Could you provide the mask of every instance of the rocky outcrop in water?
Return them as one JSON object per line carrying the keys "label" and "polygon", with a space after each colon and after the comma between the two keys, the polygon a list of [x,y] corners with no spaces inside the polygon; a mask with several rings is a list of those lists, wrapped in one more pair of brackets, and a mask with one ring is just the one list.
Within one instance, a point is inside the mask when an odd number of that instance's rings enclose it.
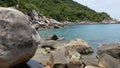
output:
{"label": "rocky outcrop in water", "polygon": [[[40,47],[39,47],[37,52],[35,56],[34,55],[33,60],[35,60],[43,64],[44,65],[46,66],[44,67],[56,68],[60,68],[58,67],[63,68],[82,68],[86,65],[84,64],[83,64],[82,60],[82,56],[80,52],[76,50],[78,49],[75,49],[79,47],[79,50],[81,47],[81,51],[84,50],[82,51],[86,50],[84,53],[84,54],[88,54],[91,53],[91,47],[84,41],[80,39],[78,40],[74,40],[74,44],[70,42],[71,43],[68,43],[63,40],[62,41],[58,40],[45,39],[45,40],[41,42]],[[73,49],[72,45],[75,45]],[[58,39],[60,38],[58,37],[57,37]],[[70,47],[68,46],[71,45]],[[90,51],[89,49],[90,47]],[[83,54],[83,52],[81,53]]]}
{"label": "rocky outcrop in water", "polygon": [[51,40],[58,40],[60,38],[56,37],[58,36],[54,34],[52,35],[51,35],[46,39]]}
{"label": "rocky outcrop in water", "polygon": [[[53,40],[47,39],[43,41],[41,45],[38,49],[37,53],[35,54],[38,54],[34,56],[33,60],[35,60],[41,63],[43,63],[44,66],[45,64],[45,68],[73,68],[120,68],[120,63],[119,58],[120,56],[119,49],[120,51],[119,47],[120,47],[119,43],[115,44],[103,44],[100,46],[99,47],[97,54],[97,58],[90,56],[86,56],[89,54],[93,52],[93,49],[83,40],[79,39],[70,41],[69,43],[65,42],[61,42],[58,40]],[[49,43],[46,43],[47,42],[49,41]],[[45,42],[45,45],[42,44],[44,44]],[[87,55],[83,55],[86,54],[87,54]],[[50,42],[51,41],[53,42]],[[50,44],[51,43],[53,44]]]}
{"label": "rocky outcrop in water", "polygon": [[45,28],[49,29],[50,28],[59,28],[63,27],[63,23],[57,21],[53,19],[47,18],[41,14],[37,12],[33,9],[29,9],[29,10],[28,14],[31,22],[33,26],[37,29],[41,28],[39,29]]}
{"label": "rocky outcrop in water", "polygon": [[34,55],[34,53],[35,53],[40,40],[39,36],[34,28],[33,29],[29,22],[28,18],[21,12],[17,10],[10,8],[6,8],[0,7],[0,68],[8,68],[12,66],[18,65],[24,63],[25,63],[31,59]]}

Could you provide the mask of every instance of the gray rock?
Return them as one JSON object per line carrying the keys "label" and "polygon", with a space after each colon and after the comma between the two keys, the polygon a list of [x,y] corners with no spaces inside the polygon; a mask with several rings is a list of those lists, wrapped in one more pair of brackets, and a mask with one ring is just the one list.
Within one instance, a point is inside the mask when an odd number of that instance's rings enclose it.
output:
{"label": "gray rock", "polygon": [[27,17],[24,14],[17,10],[10,8],[6,8],[0,7],[0,68],[7,68],[18,64],[25,63],[30,59],[32,58],[30,57],[33,57],[37,47],[38,43],[40,40],[39,36],[35,30],[36,29],[31,28],[33,27],[29,25],[29,21]]}
{"label": "gray rock", "polygon": [[52,50],[56,49],[60,46],[64,46],[66,43],[66,41],[62,41],[61,37],[60,39],[56,40],[58,41],[52,40],[42,40],[40,45],[42,48],[46,48],[46,47],[51,49]]}
{"label": "gray rock", "polygon": [[90,57],[85,57],[81,59],[83,64],[85,65],[83,66],[100,66],[98,64],[98,60],[96,58]]}
{"label": "gray rock", "polygon": [[67,44],[67,47],[74,49],[80,53],[81,54],[86,54],[93,53],[93,51],[92,47],[87,44],[88,43],[81,39],[75,39],[77,40],[73,40]]}
{"label": "gray rock", "polygon": [[40,44],[42,48],[46,48],[47,47],[51,49],[56,49],[57,46],[59,42],[52,40],[44,40],[44,41],[40,43],[42,44]]}
{"label": "gray rock", "polygon": [[60,28],[64,26],[63,23],[61,23],[53,19],[47,18],[41,14],[35,11],[34,9],[29,8],[26,10],[30,11],[26,14],[28,14],[29,18],[32,23],[32,24],[36,29],[43,28],[54,28],[52,29],[56,28]]}
{"label": "gray rock", "polygon": [[35,20],[39,20],[40,19],[38,14],[34,9],[30,9],[29,7],[29,14],[31,18],[31,19]]}
{"label": "gray rock", "polygon": [[[81,61],[80,61],[81,55],[77,51],[69,48],[62,47],[58,49],[58,51],[59,53],[56,54],[60,54],[57,56],[58,59],[57,59],[57,61],[62,61],[62,62],[55,64],[56,67],[59,64],[59,66],[61,65],[61,68],[82,68],[82,64]],[[64,59],[62,58],[63,55]],[[60,59],[60,56],[61,56],[61,59]],[[66,67],[67,64],[67,67]],[[65,61],[63,62],[63,61]],[[63,63],[65,63],[63,64]],[[59,60],[58,60],[59,59]]]}
{"label": "gray rock", "polygon": [[[66,48],[66,43],[62,44],[64,43],[61,44],[60,42],[52,40],[48,40],[44,41],[41,43],[46,42],[48,43],[41,44],[42,49],[38,49],[35,56],[34,57],[35,60],[41,63],[42,63],[49,68],[50,67],[52,67],[50,65],[52,65],[53,68],[80,68],[81,67],[82,68],[82,64],[80,60],[81,58],[80,52],[79,54],[76,50],[75,50],[71,48],[67,47]],[[50,62],[49,65],[47,65],[45,64],[47,63]],[[51,43],[52,41],[52,45]],[[39,52],[41,53],[38,53]]]}
{"label": "gray rock", "polygon": [[44,66],[44,68],[52,68],[54,63],[54,61],[53,56],[49,53],[50,54],[46,53],[45,49],[38,47],[37,52],[36,50],[35,56],[30,60],[34,60],[38,62],[43,64]]}
{"label": "gray rock", "polygon": [[52,54],[54,58],[54,64],[64,64],[62,65],[67,64],[67,59],[65,55],[65,52],[63,51],[56,51],[53,53]]}
{"label": "gray rock", "polygon": [[108,54],[109,55],[110,55],[115,58],[120,59],[120,44],[118,43],[114,43],[116,44],[103,44],[100,46],[99,47],[97,53],[98,57],[99,57],[104,53]]}
{"label": "gray rock", "polygon": [[119,60],[118,60],[113,57],[109,55],[104,53],[105,54],[103,54],[98,58],[99,60],[99,65],[104,68],[120,68],[120,64]]}
{"label": "gray rock", "polygon": [[53,35],[48,36],[47,40],[58,40],[59,39],[57,35],[53,34]]}

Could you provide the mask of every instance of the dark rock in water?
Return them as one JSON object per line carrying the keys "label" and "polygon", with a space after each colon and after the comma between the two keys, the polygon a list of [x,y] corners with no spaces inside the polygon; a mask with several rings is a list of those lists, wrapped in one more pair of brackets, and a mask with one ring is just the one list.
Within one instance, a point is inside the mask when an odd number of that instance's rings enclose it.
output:
{"label": "dark rock in water", "polygon": [[67,44],[67,47],[74,49],[80,53],[81,54],[86,54],[93,53],[93,51],[92,47],[87,44],[87,42],[84,42],[86,41],[79,39],[75,39],[77,40],[73,40]]}
{"label": "dark rock in water", "polygon": [[99,48],[97,52],[98,57],[99,57],[104,53],[105,53],[117,59],[120,59],[120,44],[118,43],[114,44],[102,44]]}
{"label": "dark rock in water", "polygon": [[54,28],[61,28],[61,26],[55,25]]}
{"label": "dark rock in water", "polygon": [[119,60],[118,60],[113,57],[109,55],[104,53],[105,54],[103,54],[98,58],[99,60],[99,65],[104,68],[120,68],[120,64]]}
{"label": "dark rock in water", "polygon": [[12,66],[22,64],[20,63],[25,63],[30,59],[32,58],[30,57],[33,57],[39,43],[38,43],[40,40],[39,36],[35,30],[35,28],[34,30],[30,24],[29,25],[29,21],[28,19],[24,14],[17,10],[10,8],[6,8],[0,7],[0,68],[8,68]]}
{"label": "dark rock in water", "polygon": [[57,35],[53,34],[54,35],[51,35],[46,39],[51,40],[58,40],[59,39]]}

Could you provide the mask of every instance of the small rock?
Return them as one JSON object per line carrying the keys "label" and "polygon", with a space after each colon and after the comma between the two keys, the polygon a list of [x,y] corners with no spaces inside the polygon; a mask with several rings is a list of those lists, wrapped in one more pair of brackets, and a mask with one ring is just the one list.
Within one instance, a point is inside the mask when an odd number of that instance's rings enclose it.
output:
{"label": "small rock", "polygon": [[46,39],[51,40],[58,40],[60,38],[56,37],[58,36],[54,34],[52,35],[51,35]]}

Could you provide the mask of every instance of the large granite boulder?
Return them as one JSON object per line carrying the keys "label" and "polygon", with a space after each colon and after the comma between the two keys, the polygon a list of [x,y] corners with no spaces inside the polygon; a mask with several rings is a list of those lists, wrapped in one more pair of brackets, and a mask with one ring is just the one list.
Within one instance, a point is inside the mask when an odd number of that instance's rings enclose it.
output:
{"label": "large granite boulder", "polygon": [[81,39],[75,39],[77,40],[73,40],[66,45],[66,47],[74,49],[80,53],[81,54],[86,54],[93,53],[93,51],[92,47],[87,44],[88,43]]}
{"label": "large granite boulder", "polygon": [[98,66],[96,67],[100,66],[98,64],[98,60],[96,58],[90,57],[84,57],[81,59],[83,64],[85,65],[83,66]]}
{"label": "large granite boulder", "polygon": [[101,66],[103,68],[120,68],[120,64],[119,60],[109,55],[104,53],[105,54],[103,54],[98,58],[99,60],[99,66]]}
{"label": "large granite boulder", "polygon": [[22,64],[20,63],[25,63],[33,57],[40,39],[39,36],[35,30],[36,29],[34,29],[29,25],[29,21],[27,17],[21,12],[15,9],[11,8],[6,8],[0,7],[0,68],[8,68],[12,66]]}
{"label": "large granite boulder", "polygon": [[97,52],[97,56],[100,57],[101,55],[105,53],[117,59],[120,59],[120,43],[117,43],[113,44],[103,44],[100,46],[99,47]]}

